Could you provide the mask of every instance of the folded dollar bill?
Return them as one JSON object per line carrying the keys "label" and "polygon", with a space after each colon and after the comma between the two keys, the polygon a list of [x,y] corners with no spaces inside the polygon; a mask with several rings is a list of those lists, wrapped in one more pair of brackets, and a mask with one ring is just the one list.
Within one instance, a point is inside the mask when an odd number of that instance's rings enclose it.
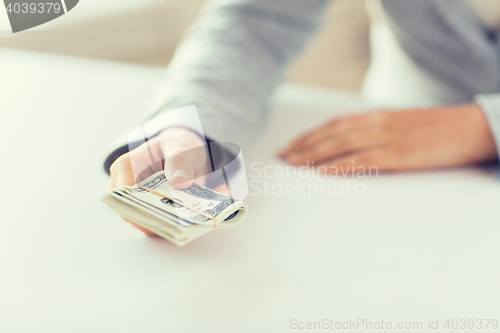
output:
{"label": "folded dollar bill", "polygon": [[164,172],[160,171],[134,186],[115,188],[105,193],[101,199],[120,215],[125,218],[153,232],[177,245],[182,246],[199,237],[217,228],[228,228],[238,226],[246,216],[248,208],[246,203],[234,199],[205,187],[195,184],[186,189],[176,189],[168,185]]}

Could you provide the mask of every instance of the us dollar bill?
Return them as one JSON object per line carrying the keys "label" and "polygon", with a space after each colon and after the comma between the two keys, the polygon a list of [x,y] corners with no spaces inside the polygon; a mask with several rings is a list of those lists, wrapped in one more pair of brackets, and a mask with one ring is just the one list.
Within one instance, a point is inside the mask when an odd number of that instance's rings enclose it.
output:
{"label": "us dollar bill", "polygon": [[195,183],[190,187],[185,189],[177,189],[169,186],[163,171],[156,173],[139,183],[140,187],[136,186],[115,188],[103,195],[102,200],[123,217],[163,237],[179,246],[183,246],[193,240],[217,228],[228,228],[238,226],[246,216],[248,209],[247,204],[202,186]]}

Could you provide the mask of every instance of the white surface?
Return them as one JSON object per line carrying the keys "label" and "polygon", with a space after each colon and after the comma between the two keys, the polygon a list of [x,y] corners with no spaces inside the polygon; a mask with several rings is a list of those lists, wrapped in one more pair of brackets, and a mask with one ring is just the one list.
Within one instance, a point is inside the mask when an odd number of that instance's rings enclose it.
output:
{"label": "white surface", "polygon": [[[289,332],[291,319],[302,321],[365,319],[372,321],[422,321],[425,328],[429,320],[463,319],[498,318],[499,314],[500,186],[490,171],[475,169],[384,175],[368,180],[350,179],[365,186],[365,196],[316,196],[309,200],[303,196],[248,196],[250,211],[247,219],[239,228],[214,232],[180,249],[163,240],[146,238],[106,208],[99,199],[107,180],[101,165],[106,146],[125,128],[138,118],[162,77],[162,71],[146,68],[4,50],[0,50],[0,137],[2,144],[1,174],[2,178],[0,250],[0,332]],[[282,165],[273,154],[296,133],[322,120],[362,106],[352,95],[291,87],[282,90],[269,128],[251,152],[243,152],[250,177],[255,175],[248,166],[255,161],[275,166]],[[272,178],[269,182],[283,185],[297,180]],[[329,184],[344,183],[349,179],[329,179]],[[321,178],[299,181],[319,184]]]}

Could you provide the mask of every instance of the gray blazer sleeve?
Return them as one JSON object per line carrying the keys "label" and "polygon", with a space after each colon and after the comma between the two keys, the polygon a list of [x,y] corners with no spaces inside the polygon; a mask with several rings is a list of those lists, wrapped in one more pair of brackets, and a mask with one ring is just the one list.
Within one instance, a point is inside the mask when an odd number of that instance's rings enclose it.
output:
{"label": "gray blazer sleeve", "polygon": [[[269,100],[274,88],[283,80],[287,64],[301,49],[319,24],[322,12],[329,0],[229,0],[212,2],[206,5],[195,24],[189,29],[180,44],[170,65],[167,70],[166,77],[152,104],[150,118],[162,113],[192,104],[196,104],[205,136],[217,141],[233,142],[243,147],[248,145],[251,139],[262,128],[267,115]],[[105,162],[105,168],[109,173],[109,167],[116,158],[128,150],[124,142],[111,152]]]}

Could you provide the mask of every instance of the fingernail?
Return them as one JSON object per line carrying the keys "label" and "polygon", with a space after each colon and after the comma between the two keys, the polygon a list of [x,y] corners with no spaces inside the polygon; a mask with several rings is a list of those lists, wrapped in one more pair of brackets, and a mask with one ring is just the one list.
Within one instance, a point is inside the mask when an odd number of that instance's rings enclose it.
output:
{"label": "fingernail", "polygon": [[287,155],[287,151],[288,150],[284,149],[278,152],[278,156],[283,159],[286,159]]}
{"label": "fingernail", "polygon": [[189,177],[189,175],[187,171],[182,169],[178,169],[173,172],[173,178],[180,177],[190,178]]}

